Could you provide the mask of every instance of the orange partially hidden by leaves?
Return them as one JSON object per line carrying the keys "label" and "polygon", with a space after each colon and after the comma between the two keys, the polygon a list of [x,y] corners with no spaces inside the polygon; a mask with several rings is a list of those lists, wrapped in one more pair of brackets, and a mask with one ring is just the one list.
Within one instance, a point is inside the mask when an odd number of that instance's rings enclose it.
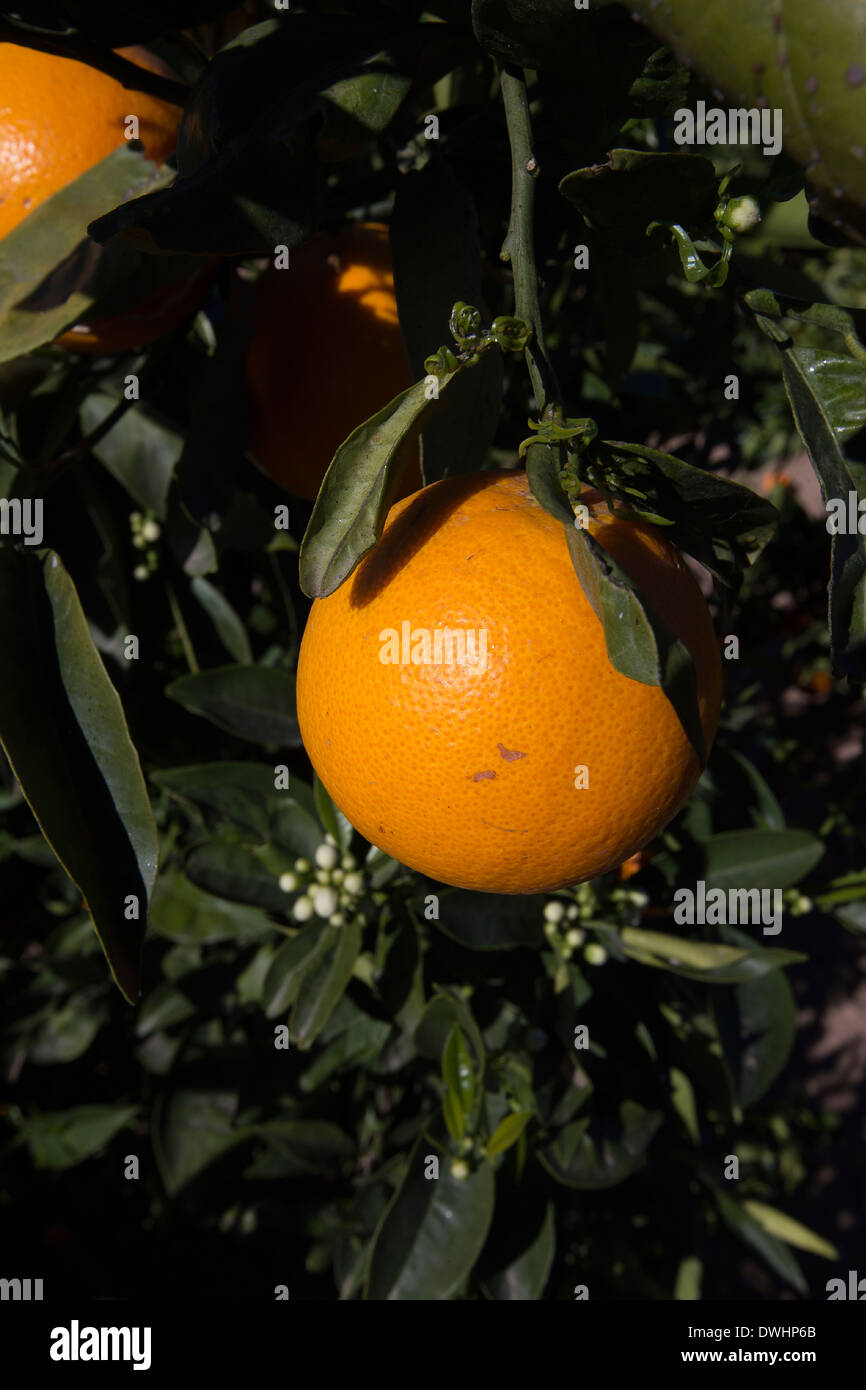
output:
{"label": "orange partially hidden by leaves", "polygon": [[[399,325],[387,227],[380,224],[351,224],[338,234],[321,233],[290,254],[290,268],[267,270],[257,284],[253,336],[246,364],[251,409],[250,450],[257,463],[279,484],[297,497],[314,500],[333,455],[351,432],[412,383]],[[402,495],[421,486],[417,463],[408,468]]]}
{"label": "orange partially hidden by leaves", "polygon": [[641,871],[652,858],[652,854],[647,849],[642,849],[632,855],[619,866],[617,877],[622,882],[629,880]]}
{"label": "orange partially hidden by leaves", "polygon": [[[298,670],[298,716],[305,746],[318,775],[341,810],[366,838],[403,863],[444,883],[477,890],[510,894],[548,892],[614,869],[658,834],[686,800],[700,776],[700,762],[662,688],[633,681],[616,671],[608,660],[604,632],[573,570],[563,526],[537,504],[522,473],[487,472],[438,482],[392,507],[381,541],[335,593],[314,603],[303,637]],[[661,617],[686,645],[695,663],[700,716],[708,749],[716,730],[721,696],[721,661],[706,603],[682,558],[658,529],[612,516],[597,493],[587,493],[591,533],[642,589]]]}
{"label": "orange partially hidden by leaves", "polygon": [[198,308],[208,286],[215,277],[220,260],[215,257],[193,275],[161,287],[134,307],[121,314],[99,318],[87,323],[77,324],[54,340],[57,345],[87,353],[119,353],[150,344],[177,327]]}
{"label": "orange partially hidden by leaves", "polygon": [[[182,108],[129,88],[89,65],[16,44],[0,43],[0,238],[10,233],[39,205],[124,143],[129,116],[138,118],[138,135],[149,158],[161,165],[175,149]],[[86,352],[118,352],[149,344],[181,322],[196,306],[214,272],[213,265],[189,278],[161,288],[132,310],[77,326],[55,340],[62,346]],[[117,52],[141,67],[172,78],[171,70],[143,48],[131,47]]]}
{"label": "orange partially hidden by leaves", "polygon": [[[6,235],[40,204],[124,143],[127,117],[134,115],[138,120],[138,132],[148,157],[161,165],[176,147],[181,108],[146,94],[124,88],[119,82],[89,65],[17,44],[0,43],[0,238]],[[169,70],[143,49],[120,49],[119,54],[142,67],[170,76]]]}

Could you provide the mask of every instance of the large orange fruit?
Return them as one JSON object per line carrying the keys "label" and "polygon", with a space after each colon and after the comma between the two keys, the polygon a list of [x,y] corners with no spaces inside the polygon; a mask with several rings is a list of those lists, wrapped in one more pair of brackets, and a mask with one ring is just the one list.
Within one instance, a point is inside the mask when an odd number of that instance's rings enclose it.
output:
{"label": "large orange fruit", "polygon": [[[336,450],[352,431],[412,383],[399,324],[387,227],[380,224],[351,224],[338,234],[320,233],[291,254],[289,269],[265,271],[256,288],[253,336],[246,364],[251,409],[250,450],[257,463],[279,484],[298,497],[313,500]],[[421,480],[417,467],[407,470],[406,491],[415,491]]]}
{"label": "large orange fruit", "polygon": [[[15,44],[0,43],[0,238],[13,230],[40,204],[124,143],[127,117],[137,116],[139,136],[149,158],[161,165],[175,149],[182,108],[122,86],[118,81],[85,64]],[[96,319],[63,333],[56,343],[85,352],[119,352],[148,344],[177,325],[195,308],[214,272],[213,263],[198,274],[160,288],[127,313]],[[145,50],[133,47],[117,51],[141,67],[172,77],[171,69]]]}
{"label": "large orange fruit", "polygon": [[[684,803],[700,776],[699,761],[662,689],[623,677],[609,663],[603,630],[573,571],[563,526],[535,502],[523,471],[483,473],[443,480],[394,505],[379,543],[337,592],[313,604],[300,651],[297,688],[300,729],[312,764],[338,806],[368,840],[412,868],[451,885],[490,892],[533,893],[562,887],[610,870],[650,841]],[[721,660],[705,600],[682,558],[658,529],[613,517],[597,494],[587,494],[592,535],[641,586],[660,615],[689,648],[696,666],[700,714],[708,748],[715,733],[721,698]],[[447,640],[444,629],[464,634],[464,663],[457,639]]]}
{"label": "large orange fruit", "polygon": [[[181,108],[143,93],[125,89],[119,82],[89,65],[16,44],[0,43],[0,238],[6,235],[42,202],[124,143],[126,117],[138,116],[140,138],[150,159],[161,164],[175,148]],[[168,74],[167,70],[142,49],[119,49],[120,54],[141,66]]]}

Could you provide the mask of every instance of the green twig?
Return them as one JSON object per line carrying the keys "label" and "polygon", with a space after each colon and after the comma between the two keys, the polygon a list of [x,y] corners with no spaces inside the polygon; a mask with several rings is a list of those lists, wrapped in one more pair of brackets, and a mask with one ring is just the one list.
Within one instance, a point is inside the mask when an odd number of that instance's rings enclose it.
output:
{"label": "green twig", "polygon": [[510,219],[500,258],[512,264],[515,290],[515,315],[531,326],[533,336],[524,352],[540,418],[555,418],[562,415],[561,394],[545,346],[538,292],[538,283],[533,242],[533,221],[536,178],[540,170],[532,150],[532,130],[525,76],[519,69],[503,66],[501,70],[501,87],[511,150],[512,194]]}
{"label": "green twig", "polygon": [[170,581],[166,580],[166,591],[172,614],[191,674],[199,673],[199,667],[190,636],[173,587]]}

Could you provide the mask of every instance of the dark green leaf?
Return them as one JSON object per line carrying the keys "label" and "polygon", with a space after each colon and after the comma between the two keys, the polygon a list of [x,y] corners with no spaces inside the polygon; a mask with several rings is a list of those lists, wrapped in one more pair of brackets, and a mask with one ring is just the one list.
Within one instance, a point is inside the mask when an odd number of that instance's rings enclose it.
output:
{"label": "dark green leaf", "polygon": [[110,1105],[85,1105],[70,1108],[59,1112],[32,1114],[24,1118],[11,1117],[21,1139],[27,1144],[36,1167],[42,1169],[63,1170],[74,1166],[105,1146],[118,1133],[131,1125],[138,1115],[138,1106]]}
{"label": "dark green leaf", "polygon": [[750,980],[791,963],[806,959],[801,954],[772,947],[749,945],[738,946],[690,940],[682,937],[627,927],[620,934],[621,944],[627,955],[643,964],[669,970],[686,978],[703,980],[708,983],[727,984]]}
{"label": "dark green leaf", "polygon": [[107,1008],[80,994],[72,994],[62,1005],[51,1010],[50,1014],[31,1034],[28,1043],[28,1057],[31,1062],[41,1065],[51,1065],[69,1062],[83,1055],[90,1046],[107,1016]]}
{"label": "dark green leaf", "polygon": [[317,958],[310,972],[304,974],[292,1014],[290,1026],[291,1036],[303,1050],[308,1048],[321,1031],[340,999],[350,979],[361,947],[362,931],[359,921],[355,920],[338,927],[327,927],[325,947],[322,956]]}
{"label": "dark green leaf", "polygon": [[227,1091],[179,1090],[157,1100],[153,1118],[153,1150],[160,1176],[169,1195],[174,1196],[184,1185],[204,1171],[209,1165],[236,1145],[250,1138],[256,1132],[253,1128],[236,1126],[237,1094]]}
{"label": "dark green leaf", "polygon": [[[846,458],[843,445],[866,424],[866,352],[858,340],[854,321],[846,311],[830,305],[810,305],[784,300],[764,289],[746,294],[746,302],[755,315],[757,323],[778,348],[782,358],[783,381],[796,424],[820,481],[825,502],[842,501],[848,511],[849,494],[857,501],[866,497],[866,465]],[[854,530],[831,531],[831,570],[829,594],[829,615],[834,669],[858,681],[866,680],[866,539],[855,524]],[[789,314],[833,332],[835,344],[825,349],[796,345],[781,321]]]}
{"label": "dark green leaf", "polygon": [[650,520],[665,518],[665,537],[676,547],[698,560],[723,584],[733,587],[739,574],[757,559],[779,517],[773,505],[747,488],[647,446],[619,441],[605,441],[593,445],[590,451],[605,472],[617,475],[617,482],[610,485],[611,491],[637,514]]}
{"label": "dark green leaf", "polygon": [[296,747],[300,744],[296,712],[294,674],[274,666],[241,666],[221,667],[184,676],[167,687],[165,693],[188,709],[209,719],[220,727],[237,736],[268,746]]}
{"label": "dark green leaf", "polygon": [[291,900],[279,887],[279,874],[268,862],[268,851],[220,841],[212,841],[196,847],[190,852],[184,864],[184,871],[194,884],[215,896],[261,908],[272,913],[281,914],[285,912]]}
{"label": "dark green leaf", "polygon": [[[0,682],[0,734],[7,756],[47,840],[65,869],[82,892],[117,983],[130,1001],[137,995],[139,954],[146,921],[146,907],[156,874],[158,850],[157,833],[137,755],[128,733],[122,705],[94,646],[75,588],[56,554],[50,551],[27,554],[7,547],[0,550],[0,646],[14,679]],[[129,898],[137,898],[138,919],[125,917]]]}
{"label": "dark green leaf", "polygon": [[260,909],[227,902],[198,888],[182,874],[172,870],[160,876],[153,894],[149,924],[158,934],[176,941],[201,943],[231,940],[241,943],[269,934],[273,929],[267,917]]}
{"label": "dark green leaf", "polygon": [[314,920],[281,945],[270,964],[265,978],[262,995],[262,1005],[269,1018],[279,1017],[296,1000],[304,977],[320,962],[333,942],[332,932],[323,921]]}
{"label": "dark green leaf", "polygon": [[448,936],[473,950],[498,950],[524,946],[537,949],[544,945],[542,910],[546,899],[543,895],[509,895],[479,894],[463,890],[452,890],[441,894],[440,915],[436,925]]}
{"label": "dark green leaf", "polygon": [[568,526],[574,526],[574,515],[560,482],[560,473],[562,466],[561,450],[556,446],[547,445],[540,442],[529,445],[526,454],[526,472],[531,491],[537,502],[550,514]]}
{"label": "dark green leaf", "polygon": [[626,1100],[620,1105],[617,1119],[603,1119],[599,1114],[577,1120],[566,1126],[538,1155],[543,1166],[561,1183],[581,1189],[596,1190],[612,1187],[628,1178],[642,1163],[645,1153],[663,1119],[661,1111],[650,1111],[633,1101]]}
{"label": "dark green leaf", "polygon": [[323,839],[310,790],[300,779],[291,778],[291,790],[276,790],[274,768],[267,765],[226,761],[160,770],[151,775],[152,781],[184,802],[191,802],[210,812],[216,821],[231,821],[263,841],[270,841],[296,855],[311,858]]}
{"label": "dark green leaf", "polygon": [[136,1035],[141,1038],[184,1021],[195,1015],[195,1006],[175,983],[163,979],[152,991],[143,998],[139,1007],[136,1020]]}
{"label": "dark green leaf", "polygon": [[553,1202],[548,1202],[542,1222],[535,1237],[527,1247],[500,1272],[486,1281],[486,1287],[496,1300],[540,1301],[552,1266],[555,1253],[555,1210]]}
{"label": "dark green leaf", "polygon": [[410,1155],[406,1175],[377,1228],[371,1253],[364,1296],[366,1300],[445,1301],[454,1294],[471,1271],[484,1243],[492,1219],[494,1204],[494,1179],[491,1165],[484,1163],[466,1179],[454,1178],[447,1158],[440,1159],[440,1177],[427,1179],[424,1174],[430,1143],[423,1135],[416,1143]]}
{"label": "dark green leaf", "polygon": [[680,224],[695,227],[713,223],[713,213],[718,201],[717,180],[712,160],[699,155],[613,148],[605,162],[574,171],[560,182],[560,193],[581,212],[605,244],[619,246],[632,255],[648,255],[653,251],[652,240],[645,235],[648,225],[653,222]]}
{"label": "dark green leaf", "polygon": [[[196,576],[189,581],[191,591],[210,618],[217,633],[229,655],[238,663],[252,665],[253,655],[244,624],[234,608],[217,588],[202,576]],[[220,718],[224,717],[221,709]]]}
{"label": "dark green leaf", "polygon": [[446,1042],[455,1023],[459,1025],[470,1045],[474,1067],[480,1083],[485,1065],[485,1050],[482,1037],[467,1003],[443,992],[435,995],[428,1003],[414,1033],[415,1045],[420,1053],[439,1062]]}
{"label": "dark green leaf", "polygon": [[345,1132],[332,1122],[314,1119],[284,1120],[276,1119],[255,1126],[255,1134],[266,1141],[267,1147],[246,1170],[245,1177],[254,1180],[261,1178],[281,1178],[312,1175],[318,1178],[331,1174],[355,1157],[355,1145]]}
{"label": "dark green leaf", "polygon": [[353,827],[333,801],[318,776],[314,774],[313,793],[317,812],[325,831],[330,834],[342,851],[349,849],[354,833]]}
{"label": "dark green leaf", "polygon": [[[757,806],[750,812],[757,823],[757,828],[779,831],[785,830],[786,826],[784,814],[778,800],[764,778],[757,769],[744,755],[734,748],[725,750],[745,775],[755,796]],[[717,762],[720,750],[718,746],[714,751],[714,762]]]}
{"label": "dark green leaf", "polygon": [[[92,451],[139,506],[153,512],[162,521],[165,517],[168,491],[173,473],[183,447],[183,439],[173,428],[157,420],[142,402],[130,407],[105,436],[93,446]],[[84,400],[80,408],[81,427],[85,434],[93,432],[118,404],[120,397],[102,386]]]}
{"label": "dark green leaf", "polygon": [[366,138],[384,127],[400,106],[426,46],[443,42],[437,25],[394,24],[364,17],[291,13],[246,28],[214,57],[187,105],[179,139],[177,180],[171,188],[136,200],[135,207],[124,205],[92,225],[91,234],[100,242],[119,236],[147,249],[212,251],[222,254],[273,254],[274,245],[297,246],[314,228],[319,216],[318,170],[313,143],[325,116],[324,136]]}
{"label": "dark green leaf", "polygon": [[301,547],[300,562],[301,587],[309,597],[323,597],[335,591],[351,574],[358,563],[379,539],[387,513],[396,495],[402,468],[410,462],[412,445],[424,423],[440,408],[448,387],[459,372],[449,370],[438,379],[439,398],[430,397],[426,379],[411,386],[354,430],[337,452],[325,476]]}
{"label": "dark green leaf", "polygon": [[22,223],[4,236],[0,250],[0,361],[8,361],[51,341],[67,327],[85,317],[110,277],[129,279],[138,262],[126,247],[121,253],[121,263],[108,267],[85,236],[88,222],[114,204],[168,181],[171,171],[160,171],[144,158],[141,146],[126,143],[36,207]]}
{"label": "dark green leaf", "polygon": [[687,647],[666,625],[626,572],[587,530],[570,525],[564,528],[575,571],[585,594],[604,630],[608,657],[615,669],[631,679],[662,687],[702,765],[706,760],[706,751],[697,698],[697,683],[693,659]]}
{"label": "dark green leaf", "polygon": [[721,832],[702,842],[701,849],[704,857],[701,874],[708,888],[739,889],[765,888],[782,889],[792,886],[808,875],[823,857],[824,847],[821,841],[805,830],[788,830],[780,831],[755,829]]}
{"label": "dark green leaf", "polygon": [[[796,1005],[790,984],[783,970],[775,970],[739,983],[733,991],[721,993],[713,1000],[717,1022],[734,1081],[737,1102],[743,1110],[760,1099],[783,1069],[790,1055],[796,1033]],[[745,934],[729,927],[723,929],[724,936],[744,945],[749,941]]]}

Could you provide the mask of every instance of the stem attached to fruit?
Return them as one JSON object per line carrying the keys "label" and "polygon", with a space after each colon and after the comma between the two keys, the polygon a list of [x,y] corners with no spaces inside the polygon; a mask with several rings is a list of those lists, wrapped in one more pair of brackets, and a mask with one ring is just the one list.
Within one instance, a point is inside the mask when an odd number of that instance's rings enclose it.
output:
{"label": "stem attached to fruit", "polygon": [[509,225],[500,256],[512,265],[515,290],[515,316],[532,326],[533,336],[524,351],[540,418],[554,418],[562,413],[561,397],[557,381],[548,357],[543,334],[533,242],[533,223],[535,183],[539,170],[532,148],[532,130],[525,76],[520,69],[502,65],[500,71],[501,87],[511,150],[512,182],[512,198]]}

